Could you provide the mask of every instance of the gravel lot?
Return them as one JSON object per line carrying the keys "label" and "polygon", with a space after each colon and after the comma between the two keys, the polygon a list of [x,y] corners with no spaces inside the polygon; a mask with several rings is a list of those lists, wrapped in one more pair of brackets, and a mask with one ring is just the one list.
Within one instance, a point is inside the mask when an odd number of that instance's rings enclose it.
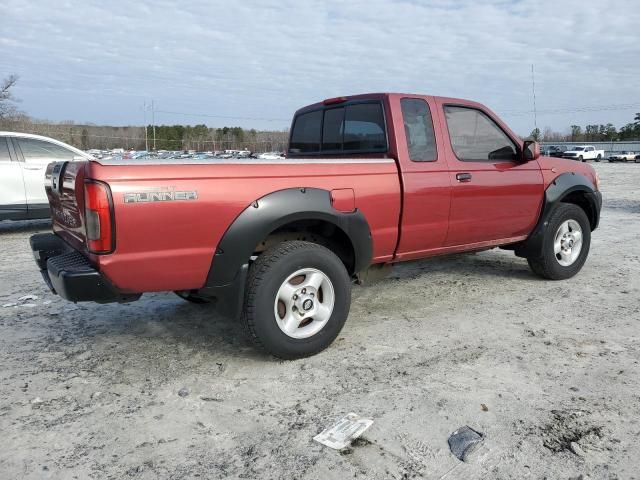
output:
{"label": "gravel lot", "polygon": [[[605,204],[600,228],[594,234],[590,258],[579,276],[564,282],[541,281],[530,272],[525,261],[500,250],[399,265],[390,278],[369,287],[356,287],[350,318],[334,346],[309,360],[279,362],[255,352],[244,339],[239,325],[217,316],[209,307],[188,304],[172,294],[151,294],[129,305],[70,304],[47,292],[30,254],[27,237],[49,227],[43,222],[0,223],[0,305],[16,302],[21,305],[0,307],[0,478],[307,478],[311,479],[378,478],[638,478],[640,420],[640,164],[598,164]],[[351,410],[375,422],[353,448],[338,453],[314,442],[312,437]],[[465,424],[486,434],[485,441],[464,464],[451,455],[446,441],[451,432]],[[20,297],[31,294],[38,299],[18,301]]]}

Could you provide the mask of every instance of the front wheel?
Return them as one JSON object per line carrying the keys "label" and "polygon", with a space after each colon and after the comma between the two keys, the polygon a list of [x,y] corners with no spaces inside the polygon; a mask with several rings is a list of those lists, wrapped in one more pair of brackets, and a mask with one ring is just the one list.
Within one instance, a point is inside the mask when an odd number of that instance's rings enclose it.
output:
{"label": "front wheel", "polygon": [[584,158],[582,155],[578,157],[578,160],[581,162],[585,162]]}
{"label": "front wheel", "polygon": [[341,331],[349,313],[351,296],[351,281],[346,269],[342,262],[333,252],[321,245],[300,241],[288,241],[275,246],[261,254],[250,268],[243,312],[243,322],[251,340],[258,346],[277,357],[285,359],[294,359],[310,356],[328,347]]}
{"label": "front wheel", "polygon": [[589,221],[584,211],[577,205],[565,203],[561,203],[553,212],[550,217],[544,234],[541,257],[526,258],[533,272],[544,278],[552,280],[560,280],[570,278],[579,272],[584,264],[588,255],[590,244],[591,230]]}

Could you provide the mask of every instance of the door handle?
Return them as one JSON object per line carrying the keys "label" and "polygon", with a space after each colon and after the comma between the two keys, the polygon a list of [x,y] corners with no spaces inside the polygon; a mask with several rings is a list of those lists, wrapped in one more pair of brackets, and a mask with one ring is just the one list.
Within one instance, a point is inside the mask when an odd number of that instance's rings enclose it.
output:
{"label": "door handle", "polygon": [[456,176],[456,178],[458,182],[469,182],[472,178],[472,174],[470,173],[457,173]]}

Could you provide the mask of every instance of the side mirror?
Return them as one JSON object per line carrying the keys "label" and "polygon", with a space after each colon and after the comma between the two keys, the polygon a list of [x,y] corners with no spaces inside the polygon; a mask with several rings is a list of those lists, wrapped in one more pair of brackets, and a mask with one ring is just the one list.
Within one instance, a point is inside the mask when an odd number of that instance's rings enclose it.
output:
{"label": "side mirror", "polygon": [[538,143],[534,141],[530,140],[525,140],[523,146],[523,158],[524,162],[538,159],[540,156],[540,147]]}

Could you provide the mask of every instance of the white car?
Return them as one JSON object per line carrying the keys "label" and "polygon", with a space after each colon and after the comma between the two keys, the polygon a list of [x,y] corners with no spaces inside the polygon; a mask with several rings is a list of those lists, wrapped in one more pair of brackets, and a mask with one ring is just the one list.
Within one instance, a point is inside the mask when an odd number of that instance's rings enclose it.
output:
{"label": "white car", "polygon": [[621,151],[623,152],[618,152],[609,156],[609,162],[622,161],[626,162],[629,161],[633,161],[636,159],[636,155],[638,155],[634,152],[626,151]]}
{"label": "white car", "polygon": [[598,163],[604,156],[604,150],[596,150],[594,146],[590,145],[582,145],[573,147],[563,153],[563,158],[567,158],[585,162],[588,160],[594,160]]}
{"label": "white car", "polygon": [[46,168],[49,163],[63,160],[72,161],[93,159],[91,155],[64,143],[50,138],[37,135],[0,131],[0,220],[17,220],[43,218],[49,217],[49,207],[44,185]]}

